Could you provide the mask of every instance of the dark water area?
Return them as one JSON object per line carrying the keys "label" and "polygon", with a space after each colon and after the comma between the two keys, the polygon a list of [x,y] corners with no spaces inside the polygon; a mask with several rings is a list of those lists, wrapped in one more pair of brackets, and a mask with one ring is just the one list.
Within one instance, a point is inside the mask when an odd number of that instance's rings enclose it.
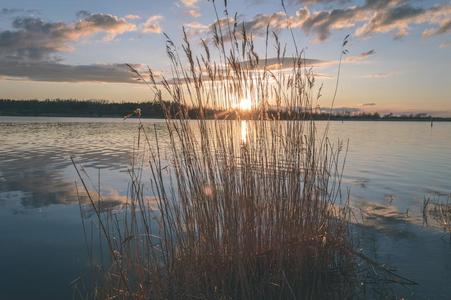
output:
{"label": "dark water area", "polygon": [[[0,299],[71,299],[73,291],[70,283],[84,273],[89,265],[76,186],[80,184],[70,159],[71,155],[93,180],[95,185],[100,172],[101,192],[108,201],[119,209],[126,199],[129,181],[128,170],[137,140],[137,121],[116,119],[16,117],[0,117],[0,265],[2,269],[0,277]],[[397,295],[409,299],[451,299],[451,243],[439,224],[431,217],[426,225],[423,219],[423,205],[425,197],[446,199],[451,194],[451,123],[437,123],[431,128],[427,122],[331,122],[329,135],[332,141],[339,139],[350,141],[343,179],[343,191],[349,189],[362,249],[364,253],[396,270],[405,277],[417,282],[418,286],[395,287]],[[163,153],[168,142],[164,122],[160,120],[144,120],[146,129],[158,132]],[[324,130],[326,122],[317,122],[319,131]],[[248,128],[243,124],[238,136]]]}

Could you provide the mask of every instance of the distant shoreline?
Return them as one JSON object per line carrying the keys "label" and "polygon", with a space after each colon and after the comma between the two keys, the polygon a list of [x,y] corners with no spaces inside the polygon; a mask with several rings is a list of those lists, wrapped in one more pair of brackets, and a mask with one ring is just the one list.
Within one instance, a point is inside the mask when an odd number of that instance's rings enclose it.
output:
{"label": "distant shoreline", "polygon": [[[165,111],[171,111],[175,112],[183,110],[178,103],[171,102],[166,102],[162,103],[151,101],[136,103],[130,102],[114,103],[106,101],[97,101],[89,100],[85,101],[56,99],[57,100],[20,100],[0,99],[0,116],[21,117],[61,117],[84,118],[122,118],[126,115],[132,115],[138,106],[141,110],[143,119],[165,119]],[[289,120],[310,119],[321,121],[407,121],[436,122],[451,122],[451,117],[433,117],[426,113],[396,115],[394,114],[388,114],[382,115],[378,113],[350,112],[345,110],[331,113],[327,109],[314,112],[310,110],[299,108],[298,112],[293,113],[294,109],[289,113],[282,108],[278,110],[274,107],[269,107],[263,114],[269,119]],[[260,119],[262,112],[254,111],[227,110],[213,109],[205,109],[203,112],[205,119],[238,119],[245,120]],[[194,119],[198,119],[201,114],[199,109],[185,107],[184,110],[189,118]]]}
{"label": "distant shoreline", "polygon": [[[419,119],[411,118],[404,119],[402,118],[394,118],[386,119],[382,118],[378,119],[369,119],[354,117],[356,118],[345,118],[341,119],[333,117],[328,120],[323,118],[312,118],[312,120],[317,121],[349,122],[356,122],[354,121],[363,122],[423,122],[427,123],[431,122],[451,122],[451,118],[444,118],[438,117],[430,119],[418,118]],[[53,115],[45,115],[47,114],[39,115],[4,115],[0,113],[0,118],[5,117],[9,117],[13,118],[16,117],[25,118],[30,117],[53,118],[81,118],[104,119],[123,119],[123,116],[113,115]],[[164,117],[146,117],[144,116],[140,119],[147,120],[164,120]],[[296,119],[281,119],[281,121],[296,121]],[[242,118],[239,120],[252,120],[254,119],[248,118]],[[190,120],[197,120],[197,118],[193,118]],[[210,120],[214,120],[214,118],[210,118]],[[228,119],[231,120],[238,120],[236,119]]]}

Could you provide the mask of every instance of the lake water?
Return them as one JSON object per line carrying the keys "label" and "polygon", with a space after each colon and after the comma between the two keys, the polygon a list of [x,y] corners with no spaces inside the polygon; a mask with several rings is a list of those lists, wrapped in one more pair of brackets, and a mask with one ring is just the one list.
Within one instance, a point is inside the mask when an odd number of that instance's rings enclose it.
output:
{"label": "lake water", "polygon": [[[64,299],[72,297],[70,283],[89,268],[75,184],[77,177],[70,159],[71,155],[95,178],[100,171],[102,193],[117,204],[125,198],[129,181],[127,172],[138,127],[136,120],[69,118],[40,118],[0,117],[0,299]],[[350,140],[343,180],[344,190],[350,188],[350,197],[362,230],[360,246],[369,255],[395,269],[403,276],[415,281],[420,285],[396,289],[397,295],[412,299],[451,299],[451,243],[438,223],[431,218],[427,225],[423,223],[423,202],[426,197],[446,199],[451,194],[451,123],[435,123],[432,128],[428,122],[331,122],[329,135],[333,139]],[[165,143],[164,124],[158,120],[144,120],[145,126],[161,130],[163,148]],[[318,121],[318,127],[323,128],[326,123]]]}

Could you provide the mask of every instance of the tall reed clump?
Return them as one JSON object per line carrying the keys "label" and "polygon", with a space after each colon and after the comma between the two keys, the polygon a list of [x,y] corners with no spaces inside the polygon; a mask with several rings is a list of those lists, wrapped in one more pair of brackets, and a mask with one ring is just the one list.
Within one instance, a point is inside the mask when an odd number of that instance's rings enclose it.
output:
{"label": "tall reed clump", "polygon": [[[202,50],[196,56],[185,31],[180,52],[167,36],[166,50],[171,62],[171,79],[158,80],[151,69],[146,75],[135,70],[136,75],[150,86],[158,101],[169,99],[176,104],[166,108],[167,145],[163,148],[159,133],[140,124],[138,144],[143,153],[130,170],[131,186],[125,211],[122,216],[103,216],[93,198],[91,204],[97,214],[111,257],[111,264],[95,297],[114,299],[308,299],[350,298],[355,288],[355,266],[349,229],[349,211],[346,199],[341,200],[340,182],[344,161],[343,144],[329,141],[326,131],[319,135],[314,121],[307,118],[317,104],[320,93],[315,87],[314,73],[295,44],[295,55],[288,57],[286,48],[268,26],[266,37],[266,54],[271,43],[275,46],[275,58],[259,57],[251,36],[225,9],[225,18],[218,18],[213,26],[211,39],[202,41]],[[151,200],[146,193],[142,164],[150,170]],[[220,108],[225,112],[212,120],[206,120],[205,111],[210,108]],[[187,108],[196,108],[199,118],[191,121]],[[289,116],[290,120],[280,121],[278,113],[268,113],[269,109]],[[251,103],[251,110],[246,112],[241,103]],[[250,115],[252,120],[239,120],[243,114]]]}
{"label": "tall reed clump", "polygon": [[[445,233],[449,235],[449,239],[451,242],[451,194],[444,194],[436,193],[431,195],[424,199],[423,206],[423,221],[426,225],[431,224],[442,228]],[[428,219],[432,216],[432,220]]]}

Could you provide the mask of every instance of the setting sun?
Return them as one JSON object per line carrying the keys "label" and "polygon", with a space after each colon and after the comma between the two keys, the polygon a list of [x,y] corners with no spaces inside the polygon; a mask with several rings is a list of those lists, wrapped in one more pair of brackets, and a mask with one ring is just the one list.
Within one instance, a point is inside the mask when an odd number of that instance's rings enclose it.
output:
{"label": "setting sun", "polygon": [[239,104],[239,109],[244,111],[245,110],[251,110],[252,106],[252,102],[251,101],[249,98],[245,98],[241,99],[241,100]]}

